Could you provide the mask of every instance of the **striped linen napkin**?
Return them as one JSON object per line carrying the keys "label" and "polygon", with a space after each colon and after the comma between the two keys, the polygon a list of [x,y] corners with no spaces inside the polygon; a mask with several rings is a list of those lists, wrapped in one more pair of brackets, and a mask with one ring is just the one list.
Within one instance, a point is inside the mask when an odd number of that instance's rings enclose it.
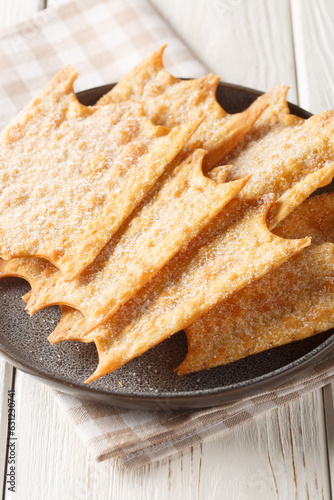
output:
{"label": "striped linen napkin", "polygon": [[[207,69],[195,59],[187,48],[145,0],[80,0],[70,2],[57,8],[42,11],[30,19],[0,32],[0,129],[64,66],[71,63],[79,72],[80,76],[76,84],[77,91],[116,81],[142,59],[167,42],[166,65],[170,72],[180,77],[197,77],[207,73]],[[123,466],[129,469],[145,465],[200,443],[206,438],[216,433],[228,430],[241,423],[249,421],[262,413],[294,400],[334,380],[334,356],[329,356],[313,367],[276,389],[248,399],[210,409],[186,411],[157,411],[124,409],[83,401],[54,390],[53,394],[92,456],[98,461],[117,456]]]}

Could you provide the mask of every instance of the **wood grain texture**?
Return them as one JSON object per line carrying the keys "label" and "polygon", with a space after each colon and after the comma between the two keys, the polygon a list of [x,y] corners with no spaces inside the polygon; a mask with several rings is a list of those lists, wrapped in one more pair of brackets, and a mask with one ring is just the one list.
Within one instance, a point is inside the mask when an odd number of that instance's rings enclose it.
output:
{"label": "wood grain texture", "polygon": [[291,85],[289,100],[295,103],[297,98],[294,65],[294,54],[292,48],[292,38],[289,0],[283,0],[279,2],[269,2],[265,0],[213,0],[209,2],[205,0],[186,1],[172,0],[149,0],[188,45],[196,56],[212,71],[219,75],[223,81],[255,88],[266,91],[277,83]]}
{"label": "wood grain texture", "polygon": [[17,480],[16,485],[17,489],[14,494],[6,491],[6,499],[27,499],[46,498],[59,499],[82,498],[75,495],[75,491],[83,482],[87,481],[87,470],[86,465],[87,455],[77,436],[72,433],[68,423],[64,419],[62,413],[58,410],[57,405],[48,389],[34,379],[18,371],[16,378],[16,400],[18,409],[17,414],[18,441],[17,454]]}
{"label": "wood grain texture", "polygon": [[44,8],[44,0],[12,0],[8,1],[4,0],[0,2],[0,28],[6,27],[23,20],[27,18],[42,8]]}
{"label": "wood grain texture", "polygon": [[[330,486],[324,417],[321,390],[315,393],[214,438],[197,448],[154,464],[147,468],[129,472],[120,469],[115,461],[109,460],[98,464],[92,461],[46,387],[28,376],[18,372],[16,379],[16,398],[18,406],[18,479],[16,495],[6,492],[5,499],[25,500],[48,497],[54,500],[122,500],[170,499],[181,498],[185,500],[228,499],[236,500],[330,498]],[[295,29],[292,40],[289,1],[267,2],[263,0],[213,0],[209,2],[202,0],[168,0],[151,0],[201,60],[212,70],[221,75],[224,80],[265,90],[278,82],[291,84],[293,88],[288,98],[293,101],[297,98],[294,62],[293,39],[296,46],[299,91],[302,105],[314,110],[328,98],[323,96],[312,100],[313,88],[310,82],[317,81],[309,70],[309,55],[305,45],[309,30],[324,26],[329,30],[328,24],[311,1],[292,0],[293,25]],[[37,0],[16,0],[0,4],[0,25],[18,21],[24,9],[32,8],[28,15],[41,6]],[[334,414],[332,400],[326,398],[328,449],[332,466],[334,461],[333,436],[329,431]],[[319,2],[319,11],[328,12],[330,2]],[[306,28],[294,16],[303,9],[302,14]],[[319,87],[319,94],[330,92],[330,87]],[[61,0],[52,0],[47,4],[57,5]],[[3,467],[0,474],[3,479]]]}
{"label": "wood grain texture", "polygon": [[12,388],[13,376],[13,370],[12,366],[0,358],[0,492],[3,489],[4,475],[7,446],[8,411],[7,397],[8,391]]}
{"label": "wood grain texture", "polygon": [[45,0],[46,7],[48,8],[50,7],[55,8],[60,5],[63,4],[67,3],[70,0]]}

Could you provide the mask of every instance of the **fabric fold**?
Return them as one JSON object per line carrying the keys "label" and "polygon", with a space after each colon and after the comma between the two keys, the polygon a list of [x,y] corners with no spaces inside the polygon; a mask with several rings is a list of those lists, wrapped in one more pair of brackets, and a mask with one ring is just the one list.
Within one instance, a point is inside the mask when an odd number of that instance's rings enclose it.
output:
{"label": "fabric fold", "polygon": [[[42,11],[28,20],[0,32],[0,130],[4,127],[55,74],[65,65],[72,64],[81,75],[75,87],[77,91],[116,81],[145,57],[166,43],[168,47],[165,58],[166,67],[174,76],[195,78],[208,73],[208,69],[193,57],[190,51],[146,0],[80,0]],[[325,359],[296,375],[288,382],[272,390],[251,398],[217,407],[198,410],[173,412],[167,409],[157,411],[131,410],[106,406],[80,400],[52,389],[55,399],[94,460],[100,461],[113,457],[118,457],[121,465],[128,469],[141,467],[201,443],[205,439],[219,432],[226,432],[241,424],[251,420],[267,411],[271,411],[330,383],[334,380],[334,355],[328,355]]]}

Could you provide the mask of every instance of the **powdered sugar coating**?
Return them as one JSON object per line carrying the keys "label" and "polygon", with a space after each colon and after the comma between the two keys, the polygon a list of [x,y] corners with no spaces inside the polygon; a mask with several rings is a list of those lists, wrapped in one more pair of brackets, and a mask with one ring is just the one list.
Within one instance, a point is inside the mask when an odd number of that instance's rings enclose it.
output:
{"label": "powdered sugar coating", "polygon": [[[332,138],[334,134],[334,111],[328,111],[312,117],[304,121],[298,118],[290,116],[288,120],[280,120],[269,130],[259,132],[260,124],[255,124],[254,129],[248,138],[248,142],[243,141],[228,155],[223,159],[224,163],[232,164],[234,167],[229,175],[229,179],[235,179],[251,174],[252,178],[241,194],[244,198],[256,198],[270,192],[275,193],[276,199],[284,194],[289,189],[300,182],[308,175],[328,165],[334,161],[334,142]],[[262,123],[269,108],[258,121]]]}
{"label": "powdered sugar coating", "polygon": [[41,277],[39,269],[34,270],[34,262],[23,262],[22,265],[30,266],[27,275],[35,282],[28,304],[28,311],[33,312],[48,305],[63,303],[79,309],[85,317],[78,326],[84,334],[112,315],[120,306],[128,300],[147,282],[186,244],[236,195],[245,184],[247,179],[230,183],[223,183],[229,169],[218,168],[213,171],[214,176],[220,174],[219,183],[202,175],[202,166],[203,150],[197,150],[174,174],[169,176],[165,183],[152,199],[139,209],[120,229],[110,241],[91,265],[78,277],[73,280],[67,280],[56,271],[52,279],[44,273]]}
{"label": "powdered sugar coating", "polygon": [[0,252],[5,259],[17,256],[39,256],[47,258],[69,276],[74,276],[84,269],[96,256],[124,220],[140,201],[162,173],[167,164],[173,159],[197,127],[197,122],[170,130],[155,126],[145,117],[140,103],[130,102],[100,107],[86,107],[78,103],[72,88],[76,73],[72,68],[66,67],[1,135],[0,150],[0,177],[2,189],[0,196]]}
{"label": "powdered sugar coating", "polygon": [[284,240],[271,234],[266,227],[265,218],[270,205],[270,197],[259,202],[244,202],[235,198],[220,215],[216,217],[201,234],[179,253],[132,299],[118,310],[109,320],[86,336],[81,337],[79,332],[69,324],[64,327],[62,338],[59,327],[56,334],[51,335],[50,340],[76,339],[86,341],[94,340],[98,348],[100,361],[98,369],[90,380],[102,375],[122,365],[128,361],[189,324],[220,300],[246,285],[250,281],[256,279],[284,261],[309,244],[309,239],[299,240]]}
{"label": "powdered sugar coating", "polygon": [[268,104],[266,97],[261,97],[248,109],[241,113],[230,115],[221,107],[216,98],[216,93],[219,77],[212,74],[193,80],[180,80],[167,72],[163,63],[164,46],[149,56],[123,77],[115,87],[97,102],[101,105],[122,102],[131,99],[140,100],[143,104],[146,114],[154,124],[169,127],[174,127],[188,121],[196,119],[200,116],[206,116],[204,120],[188,142],[182,152],[183,159],[197,148],[203,148],[208,152],[203,163],[205,172],[216,165],[221,159],[226,154],[249,132],[256,121]]}
{"label": "powdered sugar coating", "polygon": [[[213,308],[186,329],[188,344],[188,354],[178,369],[180,375],[229,363],[258,352],[294,341],[302,339],[334,327],[334,208],[334,193],[314,197],[306,201],[279,226],[275,232],[285,238],[300,238],[306,235],[312,236],[312,246],[304,250],[279,267]],[[202,331],[206,332],[204,341]]]}
{"label": "powdered sugar coating", "polygon": [[[47,270],[40,274],[39,281],[37,275],[40,271],[40,264],[33,261],[21,262],[21,271],[18,262],[10,263],[6,271],[14,272],[14,265],[19,275],[24,274],[35,287],[27,305],[30,312],[54,303],[64,303],[79,308],[87,317],[87,325],[82,320],[81,325],[84,332],[113,313],[119,306],[127,300],[161,268],[175,252],[202,228],[230,198],[229,194],[224,201],[223,192],[229,193],[241,184],[218,186],[202,176],[196,169],[187,196],[171,198],[164,205],[165,214],[150,210],[152,196],[145,199],[143,209],[129,219],[107,246],[105,250],[88,269],[73,281],[61,276],[50,263]],[[208,152],[221,155],[232,149],[240,138],[244,136],[267,105],[266,99],[261,98],[246,111],[233,116],[227,115],[217,102],[215,96],[217,78],[210,75],[202,79],[183,82],[169,75],[163,67],[161,56],[163,52],[159,51],[141,64],[115,87],[112,92],[100,100],[100,104],[123,101],[127,99],[140,97],[143,101],[145,112],[153,121],[170,126],[176,126],[190,119],[200,118],[204,112],[205,118],[194,140],[190,140],[182,149],[170,166],[162,183],[157,183],[155,191],[159,190],[161,185],[169,183],[169,176],[195,145],[205,146]],[[166,232],[165,242],[150,236],[155,232]],[[149,224],[144,220],[153,216],[157,223],[148,234]],[[134,242],[131,233],[145,232],[140,241]],[[148,259],[145,254],[155,251],[156,259]],[[150,74],[148,80],[143,77],[144,73]],[[125,91],[128,84],[133,91]],[[185,214],[189,212],[189,223]],[[175,225],[173,235],[170,228]],[[124,268],[129,272],[124,276]],[[126,227],[131,224],[130,232]],[[133,268],[132,277],[129,267]],[[169,227],[167,233],[164,224]],[[53,272],[54,278],[49,280]]]}

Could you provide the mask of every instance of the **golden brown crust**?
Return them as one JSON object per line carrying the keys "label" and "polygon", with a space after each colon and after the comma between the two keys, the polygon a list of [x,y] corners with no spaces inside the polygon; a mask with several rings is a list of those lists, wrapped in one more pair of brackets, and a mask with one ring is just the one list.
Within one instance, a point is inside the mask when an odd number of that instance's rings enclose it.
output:
{"label": "golden brown crust", "polygon": [[308,235],[312,236],[314,244],[289,260],[281,266],[213,308],[186,329],[188,344],[188,355],[176,371],[181,375],[226,364],[261,351],[307,337],[334,327],[334,242],[334,193],[312,197],[305,202],[280,225],[275,232],[282,237],[291,238],[298,238]]}
{"label": "golden brown crust", "polygon": [[181,80],[169,74],[164,67],[163,62],[164,46],[145,59],[131,71],[107,94],[100,99],[98,104],[103,105],[113,102],[123,102],[128,99],[140,100],[143,104],[145,113],[155,125],[162,125],[170,128],[204,116],[205,119],[184,149],[178,161],[185,159],[191,152],[198,148],[204,148],[208,153],[204,161],[204,170],[207,171],[212,168],[247,134],[266,108],[272,104],[278,113],[278,107],[282,111],[283,101],[277,92],[272,92],[256,101],[247,111],[234,115],[228,115],[216,100],[216,93],[219,77],[209,74],[201,78],[192,80]]}
{"label": "golden brown crust", "polygon": [[206,151],[197,150],[175,173],[165,180],[164,184],[153,199],[143,205],[118,231],[91,265],[76,278],[70,281],[56,271],[51,279],[38,278],[39,269],[31,258],[21,264],[30,267],[30,273],[34,275],[35,284],[29,299],[27,309],[32,313],[44,307],[55,304],[65,304],[79,309],[86,318],[80,325],[83,335],[116,312],[119,307],[128,300],[154,276],[174,255],[203,229],[240,190],[247,183],[248,178],[224,184],[228,169],[219,167],[213,171],[220,177],[219,182],[204,176],[202,172],[202,160]]}

